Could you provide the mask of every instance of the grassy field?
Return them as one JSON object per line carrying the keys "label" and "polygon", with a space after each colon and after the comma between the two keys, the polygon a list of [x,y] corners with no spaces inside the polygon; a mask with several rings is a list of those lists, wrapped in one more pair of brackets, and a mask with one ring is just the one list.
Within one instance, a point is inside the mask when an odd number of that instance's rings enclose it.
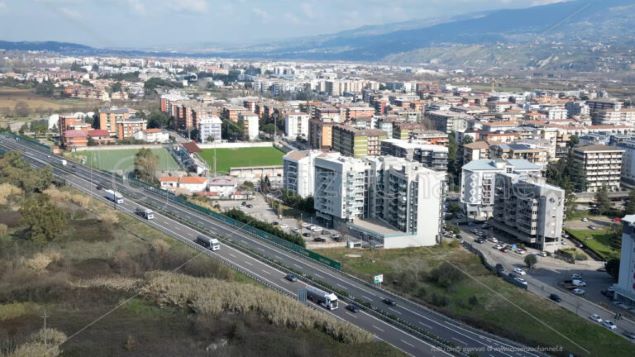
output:
{"label": "grassy field", "polygon": [[608,229],[599,229],[595,230],[583,229],[571,229],[567,228],[566,232],[580,241],[584,245],[596,253],[604,259],[619,258],[620,254],[619,246],[613,246],[613,238],[614,234]]}
{"label": "grassy field", "polygon": [[[477,327],[532,345],[560,347],[577,355],[604,356],[632,356],[635,351],[634,345],[620,337],[567,311],[554,304],[505,282],[485,269],[477,257],[461,248],[446,245],[441,247],[394,250],[360,250],[338,249],[318,250],[319,253],[342,262],[344,270],[370,282],[373,275],[384,274],[384,287],[398,292]],[[456,266],[465,272],[469,272],[469,277],[452,267]],[[524,313],[521,309],[528,311],[531,315]],[[554,331],[560,332],[564,338]],[[589,355],[583,349],[589,350]]]}
{"label": "grassy field", "polygon": [[[93,165],[93,167],[109,171],[115,171],[122,170],[126,172],[134,170],[134,157],[138,150],[136,149],[125,149],[121,150],[104,150],[82,151],[73,154],[79,157],[83,157],[86,161],[86,165]],[[159,148],[157,149],[152,149],[153,153],[159,157],[159,169],[162,171],[179,170],[179,166],[166,149]]]}
{"label": "grassy field", "polygon": [[32,90],[6,87],[0,87],[0,113],[7,113],[11,112],[15,109],[15,105],[19,102],[24,102],[28,105],[30,110],[37,113],[43,113],[64,110],[74,111],[75,110],[92,110],[98,105],[98,101],[93,100],[71,99],[55,99],[36,95]]}
{"label": "grassy field", "polygon": [[203,159],[207,162],[213,171],[214,165],[214,158],[216,155],[216,168],[217,172],[228,173],[231,167],[265,166],[282,165],[283,152],[273,147],[265,147],[263,148],[249,148],[227,149],[204,149],[200,154]]}

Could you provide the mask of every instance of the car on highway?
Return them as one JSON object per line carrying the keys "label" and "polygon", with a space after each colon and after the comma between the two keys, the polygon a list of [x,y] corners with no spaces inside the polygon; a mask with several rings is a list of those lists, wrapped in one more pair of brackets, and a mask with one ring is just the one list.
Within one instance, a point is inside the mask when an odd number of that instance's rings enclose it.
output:
{"label": "car on highway", "polygon": [[583,289],[577,288],[573,288],[575,289],[571,290],[573,294],[578,295],[584,295],[586,291]]}
{"label": "car on highway", "polygon": [[383,297],[382,302],[385,304],[389,306],[395,306],[397,305],[395,301],[389,298],[384,298]]}
{"label": "car on highway", "polygon": [[593,321],[598,323],[602,323],[603,321],[603,319],[597,314],[592,314],[589,318]]}
{"label": "car on highway", "polygon": [[348,304],[346,307],[347,310],[353,313],[357,313],[360,310],[358,306],[354,304]]}
{"label": "car on highway", "polygon": [[602,324],[605,327],[611,330],[616,330],[617,328],[617,327],[612,321],[608,320],[604,320]]}
{"label": "car on highway", "polygon": [[549,295],[549,299],[550,299],[555,302],[561,302],[562,299],[561,298],[559,295],[555,294],[553,294],[553,293]]}
{"label": "car on highway", "polygon": [[298,277],[294,274],[287,274],[285,277],[285,279],[291,282],[296,282],[298,281]]}
{"label": "car on highway", "polygon": [[99,190],[103,189],[102,185],[98,184],[96,186],[97,191],[98,190]]}
{"label": "car on highway", "polygon": [[635,341],[635,332],[628,331],[624,331],[623,334],[626,337],[630,340],[633,341]]}
{"label": "car on highway", "polygon": [[522,269],[517,267],[513,269],[513,272],[519,275],[526,275],[526,272]]}

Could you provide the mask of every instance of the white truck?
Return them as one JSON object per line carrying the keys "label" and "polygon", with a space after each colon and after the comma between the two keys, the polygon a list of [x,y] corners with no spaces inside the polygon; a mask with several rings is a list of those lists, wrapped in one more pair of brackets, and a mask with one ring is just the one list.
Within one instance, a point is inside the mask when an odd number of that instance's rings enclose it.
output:
{"label": "white truck", "polygon": [[196,239],[196,243],[208,249],[213,251],[217,251],[220,250],[220,243],[217,239],[208,237],[202,235],[198,235]]}
{"label": "white truck", "polygon": [[338,308],[338,300],[337,296],[333,293],[329,293],[315,287],[311,286],[306,286],[307,294],[307,299],[326,308],[330,310],[334,310]]}
{"label": "white truck", "polygon": [[152,210],[145,208],[137,208],[135,211],[136,214],[148,220],[154,219],[154,214]]}
{"label": "white truck", "polygon": [[109,200],[114,202],[118,204],[123,204],[124,202],[123,196],[118,192],[111,190],[105,190],[105,197]]}
{"label": "white truck", "polygon": [[60,163],[62,166],[67,166],[67,160],[63,159],[62,160],[61,158]]}

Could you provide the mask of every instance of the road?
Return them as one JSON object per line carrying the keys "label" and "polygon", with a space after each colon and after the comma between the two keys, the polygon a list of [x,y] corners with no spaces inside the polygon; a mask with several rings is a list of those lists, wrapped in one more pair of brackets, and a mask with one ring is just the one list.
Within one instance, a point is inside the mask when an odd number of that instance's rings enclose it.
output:
{"label": "road", "polygon": [[[261,280],[294,295],[302,285],[298,283],[291,284],[283,280],[285,273],[281,267],[286,267],[305,274],[305,280],[313,279],[347,293],[352,297],[368,302],[380,313],[390,315],[393,322],[389,324],[367,313],[351,314],[344,309],[338,309],[333,314],[365,329],[409,354],[418,356],[439,355],[444,354],[424,340],[427,333],[436,336],[455,345],[453,352],[474,353],[485,356],[537,356],[541,354],[522,345],[468,326],[408,300],[379,289],[346,274],[332,269],[245,232],[239,227],[230,226],[171,200],[160,192],[123,185],[109,175],[77,164],[74,168],[54,168],[54,174],[63,176],[69,184],[96,197],[101,197],[101,192],[95,189],[97,183],[109,183],[126,197],[126,202],[119,208],[129,213],[139,205],[151,208],[157,212],[158,218],[149,223],[180,240],[192,241],[200,230],[219,237],[225,242],[241,249],[236,249],[225,243],[218,257],[257,276]],[[21,151],[37,165],[50,165],[59,162],[58,158],[43,151],[36,145],[22,140],[18,141],[0,136],[0,145],[7,149]],[[381,301],[385,297],[389,297],[396,302],[396,306],[388,307]],[[277,269],[271,266],[278,264]],[[191,226],[200,227],[195,230]]]}
{"label": "road", "polygon": [[[521,277],[528,282],[528,291],[546,299],[551,303],[556,303],[549,300],[549,294],[557,294],[562,300],[558,304],[562,307],[576,314],[585,319],[589,319],[592,314],[597,314],[604,320],[612,320],[618,327],[614,332],[623,337],[625,332],[635,331],[635,322],[627,318],[623,318],[618,321],[614,320],[615,312],[584,297],[576,295],[557,284],[562,281],[570,278],[571,274],[576,273],[581,274],[589,287],[582,288],[586,290],[600,288],[605,290],[608,286],[609,276],[605,273],[595,271],[596,267],[589,263],[585,269],[578,264],[572,265],[555,259],[551,257],[539,257],[538,267]],[[463,231],[461,237],[484,255],[491,265],[502,264],[506,271],[510,272],[516,267],[525,268],[523,260],[525,257],[512,252],[504,253],[492,248],[494,244],[488,241],[482,244],[475,243],[476,236],[468,231]],[[508,243],[501,237],[497,235],[498,240]],[[488,236],[493,235],[488,230]]]}

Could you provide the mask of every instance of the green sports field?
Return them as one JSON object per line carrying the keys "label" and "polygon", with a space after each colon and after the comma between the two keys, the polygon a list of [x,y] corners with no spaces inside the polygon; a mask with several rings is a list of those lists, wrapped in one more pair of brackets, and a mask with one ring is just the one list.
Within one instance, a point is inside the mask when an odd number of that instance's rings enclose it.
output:
{"label": "green sports field", "polygon": [[282,165],[283,161],[282,158],[284,153],[276,148],[270,147],[258,147],[254,148],[220,149],[203,149],[199,155],[209,164],[210,169],[214,170],[214,151],[216,150],[216,171],[220,173],[228,173],[231,167],[267,166]]}
{"label": "green sports field", "polygon": [[[75,153],[76,156],[85,158],[85,165],[109,171],[121,171],[126,172],[134,170],[134,159],[135,155],[138,151],[138,149],[124,149],[120,150],[101,150],[83,151]],[[174,170],[178,170],[179,166],[166,149],[160,148],[155,149],[151,149],[153,153],[159,157],[159,170],[163,171]]]}

